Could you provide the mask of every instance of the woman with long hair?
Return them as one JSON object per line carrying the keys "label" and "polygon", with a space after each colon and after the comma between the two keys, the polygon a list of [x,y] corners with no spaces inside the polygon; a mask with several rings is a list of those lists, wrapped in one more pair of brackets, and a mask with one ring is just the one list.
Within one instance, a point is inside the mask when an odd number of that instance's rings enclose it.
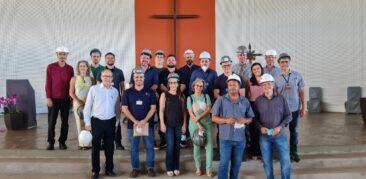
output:
{"label": "woman with long hair", "polygon": [[[87,96],[88,93],[90,88],[93,84],[93,79],[90,75],[90,68],[88,62],[84,60],[80,60],[77,64],[77,67],[76,72],[77,70],[76,76],[72,77],[70,81],[70,87],[69,94],[73,100],[73,107],[74,115],[76,122],[77,129],[78,135],[80,134],[81,130],[82,129],[83,129],[85,125],[83,119],[81,119],[78,113],[78,108],[83,106],[85,104]],[[88,146],[80,146],[80,143],[79,145],[79,149],[87,149],[91,147],[90,145]]]}
{"label": "woman with long hair", "polygon": [[185,103],[185,99],[184,94],[180,91],[179,84],[179,75],[176,73],[172,73],[168,75],[168,82],[167,91],[161,94],[159,103],[160,105],[159,113],[160,121],[160,130],[165,134],[167,147],[166,152],[166,167],[168,176],[179,176],[180,174],[179,163],[180,165],[180,146],[181,134],[186,132],[186,120]]}
{"label": "woman with long hair", "polygon": [[[253,120],[259,120],[258,115],[259,117],[258,111],[255,106],[255,101],[257,97],[263,94],[263,91],[259,83],[260,79],[263,74],[263,68],[261,64],[259,63],[253,63],[251,67],[252,76],[246,83],[246,87],[247,97],[249,100],[254,113],[255,113],[255,116]],[[251,156],[253,160],[258,160],[258,159],[261,155],[259,144],[259,130],[256,128],[255,123],[251,123],[250,125],[249,123],[250,139],[250,145],[251,143],[250,152]]]}

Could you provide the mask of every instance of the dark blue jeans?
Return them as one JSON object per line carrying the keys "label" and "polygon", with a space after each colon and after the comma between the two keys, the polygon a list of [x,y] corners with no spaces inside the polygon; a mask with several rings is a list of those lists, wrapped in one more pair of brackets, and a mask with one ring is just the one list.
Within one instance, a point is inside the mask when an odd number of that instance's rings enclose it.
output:
{"label": "dark blue jeans", "polygon": [[281,179],[290,179],[291,173],[291,164],[289,154],[288,143],[287,138],[285,134],[280,134],[280,135],[274,138],[269,138],[261,136],[260,139],[260,146],[262,154],[263,164],[264,170],[267,177],[267,179],[274,179],[273,171],[272,154],[272,148],[275,147],[280,159],[281,169]]}
{"label": "dark blue jeans", "polygon": [[153,128],[150,128],[149,126],[149,132],[148,136],[142,136],[144,137],[138,136],[134,137],[133,134],[133,129],[128,129],[128,133],[131,145],[131,152],[130,150],[132,168],[138,170],[140,169],[139,150],[139,146],[140,140],[142,138],[144,142],[146,153],[146,161],[147,167],[148,169],[153,168],[154,168],[154,160],[155,156],[154,145],[154,133]]}
{"label": "dark blue jeans", "polygon": [[298,153],[297,147],[298,143],[298,130],[299,122],[298,124],[299,118],[299,109],[298,111],[292,112],[292,120],[289,124],[290,138],[290,154],[293,155],[297,155]]}
{"label": "dark blue jeans", "polygon": [[245,148],[246,142],[245,140],[241,141],[237,141],[225,140],[220,139],[220,161],[218,174],[218,178],[221,179],[228,179],[228,171],[230,160],[231,162],[230,175],[230,179],[237,179],[239,175],[238,176]]}
{"label": "dark blue jeans", "polygon": [[167,147],[166,152],[166,167],[167,171],[170,171],[179,170],[180,156],[180,143],[181,137],[182,131],[181,133],[182,127],[180,124],[179,126],[173,127],[166,127],[166,133],[165,135]]}

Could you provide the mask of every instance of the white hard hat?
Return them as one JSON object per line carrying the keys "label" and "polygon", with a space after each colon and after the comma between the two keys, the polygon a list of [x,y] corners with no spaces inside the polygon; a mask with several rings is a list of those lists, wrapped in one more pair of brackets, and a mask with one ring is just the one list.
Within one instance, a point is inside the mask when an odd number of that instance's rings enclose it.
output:
{"label": "white hard hat", "polygon": [[210,53],[206,51],[204,51],[200,54],[199,59],[211,59]]}
{"label": "white hard hat", "polygon": [[263,74],[261,77],[260,84],[267,82],[274,82],[274,78],[272,77],[273,76],[267,73]]}
{"label": "white hard hat", "polygon": [[56,50],[56,53],[62,52],[67,53],[69,53],[69,49],[63,46],[62,47],[58,47]]}
{"label": "white hard hat", "polygon": [[78,137],[79,145],[82,146],[89,146],[92,140],[92,135],[89,131],[83,130],[82,130],[79,135]]}
{"label": "white hard hat", "polygon": [[241,80],[239,76],[237,74],[233,74],[229,76],[227,80],[228,83],[230,80],[235,80],[239,82],[239,84],[241,84]]}
{"label": "white hard hat", "polygon": [[185,50],[184,54],[194,54],[193,50],[189,49]]}
{"label": "white hard hat", "polygon": [[265,53],[265,56],[276,56],[277,54],[277,52],[275,50],[271,49],[269,51],[268,49]]}

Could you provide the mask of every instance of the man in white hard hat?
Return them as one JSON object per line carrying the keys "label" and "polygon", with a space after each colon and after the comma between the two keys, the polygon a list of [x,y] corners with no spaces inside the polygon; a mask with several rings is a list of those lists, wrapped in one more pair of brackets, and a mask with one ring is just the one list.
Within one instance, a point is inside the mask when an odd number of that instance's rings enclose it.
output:
{"label": "man in white hard hat", "polygon": [[206,87],[203,93],[209,94],[210,98],[212,102],[214,98],[213,92],[215,79],[217,78],[217,72],[209,68],[210,63],[211,59],[210,53],[206,51],[205,51],[201,53],[199,57],[201,68],[199,68],[194,71],[193,72],[190,79],[189,88],[189,93],[192,94],[192,87],[191,85],[194,80],[198,78],[204,79]]}
{"label": "man in white hard hat", "polygon": [[261,88],[263,89],[264,94],[258,97],[255,102],[256,108],[260,114],[259,119],[254,121],[254,123],[260,132],[261,134],[259,143],[262,155],[264,171],[268,179],[274,179],[273,170],[272,156],[272,152],[273,146],[276,150],[280,159],[281,169],[281,179],[289,179],[291,176],[291,165],[289,153],[289,149],[287,137],[284,129],[288,126],[292,118],[292,115],[288,106],[286,99],[280,94],[274,93],[274,78],[269,74],[263,74],[260,81]]}
{"label": "man in white hard hat", "polygon": [[[240,77],[235,74],[231,74],[227,80],[228,86],[228,93],[223,96],[218,98],[211,110],[212,116],[212,121],[218,124],[220,129],[220,133],[219,137],[220,143],[220,162],[218,172],[218,179],[225,179],[229,178],[235,179],[239,178],[239,173],[244,151],[246,146],[245,129],[247,124],[251,123],[254,116],[251,106],[249,102],[244,96],[240,96],[239,92],[241,81]],[[228,169],[230,164],[230,176],[229,174]]]}
{"label": "man in white hard hat", "polygon": [[233,71],[240,76],[246,81],[248,81],[251,77],[252,74],[251,69],[251,63],[250,65],[247,61],[247,57],[248,49],[244,46],[239,46],[236,51],[237,57],[239,62],[233,66]]}
{"label": "man in white hard hat", "polygon": [[299,163],[300,159],[297,149],[298,141],[298,130],[299,116],[303,117],[305,113],[305,85],[304,80],[302,76],[299,72],[290,69],[290,64],[291,58],[287,53],[282,53],[279,55],[278,62],[281,70],[281,74],[275,77],[275,81],[276,89],[277,93],[283,95],[286,99],[290,109],[292,113],[292,120],[289,125],[290,135],[290,155],[292,160]]}
{"label": "man in white hard hat", "polygon": [[69,65],[66,62],[69,51],[66,47],[58,47],[56,50],[57,62],[52,63],[47,66],[46,75],[46,82],[45,86],[46,92],[46,102],[48,109],[48,138],[47,140],[49,144],[47,147],[47,150],[54,150],[55,136],[55,129],[57,118],[60,111],[61,114],[61,127],[59,140],[59,149],[63,150],[67,150],[66,142],[68,135],[68,128],[69,130],[68,120],[70,105],[70,97],[69,95],[70,81],[74,74],[73,68]]}
{"label": "man in white hard hat", "polygon": [[119,93],[117,89],[112,85],[113,77],[113,73],[108,69],[104,69],[100,75],[102,81],[100,84],[92,86],[89,91],[88,94],[84,109],[84,113],[85,129],[92,132],[92,174],[92,178],[98,178],[100,170],[100,150],[102,138],[104,141],[104,146],[106,162],[105,163],[105,174],[109,176],[117,176],[113,171],[114,166],[113,162],[114,148],[114,143],[116,127],[119,125],[119,120],[116,119],[116,111],[115,107],[118,101],[119,97]]}
{"label": "man in white hard hat", "polygon": [[274,65],[276,60],[277,52],[275,50],[271,49],[272,50],[267,50],[265,53],[265,57],[266,65],[263,69],[265,74],[266,73],[270,74],[274,77],[275,77],[281,74],[280,68],[279,68]]}

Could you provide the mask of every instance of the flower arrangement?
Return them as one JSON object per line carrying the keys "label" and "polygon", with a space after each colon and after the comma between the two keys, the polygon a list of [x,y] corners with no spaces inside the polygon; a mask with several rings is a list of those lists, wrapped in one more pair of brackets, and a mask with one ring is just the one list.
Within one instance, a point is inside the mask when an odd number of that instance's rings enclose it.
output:
{"label": "flower arrangement", "polygon": [[6,97],[1,97],[0,100],[0,109],[2,106],[5,114],[11,113],[14,113],[21,112],[17,109],[16,104],[17,103],[16,96],[17,98],[16,93],[12,93],[10,97],[4,98]]}

